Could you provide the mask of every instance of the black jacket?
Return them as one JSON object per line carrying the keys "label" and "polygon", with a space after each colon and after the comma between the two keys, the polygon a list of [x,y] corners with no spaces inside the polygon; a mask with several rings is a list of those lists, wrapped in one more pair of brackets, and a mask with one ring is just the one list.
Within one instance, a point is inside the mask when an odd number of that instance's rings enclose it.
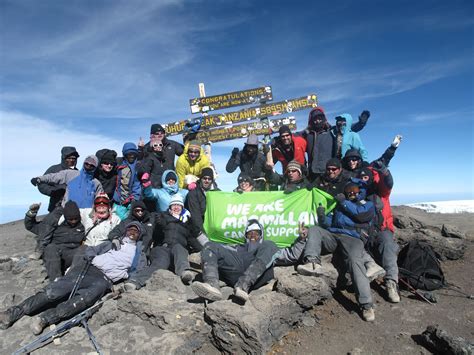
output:
{"label": "black jacket", "polygon": [[346,184],[349,179],[342,171],[337,178],[333,180],[329,180],[325,174],[318,177],[313,183],[313,187],[324,191],[333,196],[335,196],[339,193],[344,193],[344,188]]}
{"label": "black jacket", "polygon": [[256,180],[254,179],[264,178],[267,170],[266,165],[266,159],[263,153],[262,154],[259,150],[255,156],[250,156],[243,151],[240,151],[236,154],[231,156],[226,166],[226,170],[228,173],[232,173],[239,167],[241,172],[249,175],[255,182],[255,189],[258,191],[263,191],[265,188],[265,184],[264,180]]}
{"label": "black jacket", "polygon": [[280,185],[280,190],[282,190],[286,193],[290,193],[304,188],[310,187],[310,183],[304,175],[298,182],[290,182],[285,175],[281,175],[272,171],[271,173],[267,173],[267,178],[270,182],[272,184],[276,185]]}
{"label": "black jacket", "polygon": [[[185,205],[186,209],[190,212],[191,216],[191,222],[193,226],[193,232],[204,231],[203,226],[206,207],[206,191],[202,187],[200,179],[197,183],[197,187],[193,190],[189,191],[186,197]],[[217,188],[211,191],[221,191]]]}
{"label": "black jacket", "polygon": [[197,241],[195,232],[193,234],[193,226],[190,219],[185,222],[183,222],[174,217],[168,211],[157,214],[157,228],[161,228],[163,232],[164,236],[162,245],[169,247],[171,247],[176,244],[180,244],[189,250],[199,251],[202,249]]}
{"label": "black jacket", "polygon": [[[51,212],[59,205],[62,200],[66,190],[66,184],[56,184],[40,183],[38,185],[38,189],[41,193],[45,195],[50,196],[48,211]],[[56,173],[65,169],[69,169],[65,162],[65,158],[70,155],[77,152],[74,147],[63,147],[61,150],[61,163],[51,166],[45,171],[44,175],[51,173]],[[75,167],[74,170],[78,170]]]}
{"label": "black jacket", "polygon": [[38,236],[40,249],[42,249],[46,246],[51,243],[59,245],[65,248],[75,248],[80,246],[85,239],[85,229],[81,222],[73,228],[65,221],[58,225],[58,221],[63,214],[63,207],[57,207],[40,222],[36,221],[36,217],[30,217],[27,213],[24,220],[25,228]]}

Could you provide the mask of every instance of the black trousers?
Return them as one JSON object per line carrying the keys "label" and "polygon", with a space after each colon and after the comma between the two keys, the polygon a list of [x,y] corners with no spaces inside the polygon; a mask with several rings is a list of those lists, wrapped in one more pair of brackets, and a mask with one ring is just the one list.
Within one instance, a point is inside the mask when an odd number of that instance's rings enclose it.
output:
{"label": "black trousers", "polygon": [[85,264],[81,264],[73,267],[66,275],[51,283],[35,295],[30,297],[21,303],[20,305],[25,315],[34,315],[44,311],[40,316],[49,324],[55,324],[63,320],[70,318],[91,306],[105,294],[112,287],[112,283],[99,269],[92,265],[90,265],[75,294],[71,299],[68,299],[77,279]]}
{"label": "black trousers", "polygon": [[59,277],[63,275],[63,270],[67,269],[72,263],[75,254],[79,248],[67,248],[63,246],[56,244],[50,243],[44,248],[43,257],[44,264],[46,269],[49,280],[52,281]]}

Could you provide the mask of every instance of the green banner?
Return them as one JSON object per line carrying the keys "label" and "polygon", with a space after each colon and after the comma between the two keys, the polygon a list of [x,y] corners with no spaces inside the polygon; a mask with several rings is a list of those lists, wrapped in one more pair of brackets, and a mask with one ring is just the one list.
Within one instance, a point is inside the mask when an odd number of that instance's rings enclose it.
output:
{"label": "green banner", "polygon": [[209,238],[214,241],[222,243],[237,244],[244,242],[244,230],[248,219],[258,219],[265,229],[265,239],[274,241],[280,247],[289,247],[298,235],[298,228],[299,222],[304,222],[308,226],[317,224],[316,209],[320,204],[326,208],[328,214],[335,206],[335,202],[332,196],[318,189],[310,190],[302,189],[286,195],[282,191],[238,193],[232,192],[209,191],[206,195],[206,207],[204,228]]}

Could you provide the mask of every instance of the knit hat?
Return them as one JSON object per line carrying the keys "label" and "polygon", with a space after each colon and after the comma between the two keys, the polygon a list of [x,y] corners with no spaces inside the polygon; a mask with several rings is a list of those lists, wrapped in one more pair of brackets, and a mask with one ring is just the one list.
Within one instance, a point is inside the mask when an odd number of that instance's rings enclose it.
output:
{"label": "knit hat", "polygon": [[151,125],[150,134],[158,134],[156,133],[161,132],[165,133],[166,132],[162,125],[158,124],[153,124]]}
{"label": "knit hat", "polygon": [[165,182],[170,181],[168,180],[172,179],[176,181],[177,180],[176,175],[173,171],[171,171],[167,173],[165,177]]}
{"label": "knit hat", "polygon": [[124,156],[130,153],[138,154],[138,149],[136,145],[132,142],[128,142],[123,145],[123,147],[122,152]]}
{"label": "knit hat", "polygon": [[263,234],[263,226],[255,219],[250,219],[249,221],[248,219],[247,225],[245,230],[245,234],[250,231],[254,231],[255,230],[259,232],[260,236],[264,235]]}
{"label": "knit hat", "polygon": [[290,169],[297,170],[302,176],[302,169],[301,164],[300,164],[295,160],[291,160],[288,164],[285,171],[286,172]]}
{"label": "knit hat", "polygon": [[242,172],[242,173],[239,174],[238,179],[238,184],[245,181],[249,182],[253,187],[254,183],[254,180],[247,174]]}
{"label": "knit hat", "polygon": [[361,169],[358,175],[358,179],[359,178],[363,180],[363,177],[366,176],[368,177],[368,179],[367,183],[370,184],[372,183],[374,178],[373,175],[372,171],[369,168],[365,167]]}
{"label": "knit hat", "polygon": [[200,178],[206,177],[210,177],[213,181],[214,179],[214,172],[212,168],[210,167],[206,167],[202,169],[200,176]]}
{"label": "knit hat", "polygon": [[193,140],[189,142],[188,146],[188,150],[192,148],[200,150],[201,149],[201,145],[200,142],[196,141],[197,140]]}
{"label": "knit hat", "polygon": [[169,203],[169,207],[170,207],[174,204],[180,205],[180,206],[184,207],[184,202],[183,197],[179,194],[174,194],[171,198],[170,202]]}
{"label": "knit hat", "polygon": [[99,193],[94,200],[94,206],[103,205],[111,206],[110,205],[110,200],[107,194],[105,193]]}
{"label": "knit hat", "polygon": [[258,139],[257,135],[253,134],[250,134],[248,138],[247,137],[247,142],[244,144],[248,145],[251,145],[258,146]]}
{"label": "knit hat", "polygon": [[341,161],[339,159],[335,158],[332,158],[328,160],[326,164],[326,168],[331,167],[336,167],[340,169],[342,166]]}
{"label": "knit hat", "polygon": [[98,158],[94,155],[91,155],[87,156],[84,162],[85,163],[89,164],[95,167],[99,166],[98,165]]}
{"label": "knit hat", "polygon": [[291,136],[291,131],[289,127],[286,125],[284,125],[279,128],[279,134],[280,136],[286,133],[290,134]]}
{"label": "knit hat", "polygon": [[71,219],[81,219],[79,209],[75,201],[70,200],[68,201],[67,201],[63,209],[63,213],[64,217],[66,220]]}

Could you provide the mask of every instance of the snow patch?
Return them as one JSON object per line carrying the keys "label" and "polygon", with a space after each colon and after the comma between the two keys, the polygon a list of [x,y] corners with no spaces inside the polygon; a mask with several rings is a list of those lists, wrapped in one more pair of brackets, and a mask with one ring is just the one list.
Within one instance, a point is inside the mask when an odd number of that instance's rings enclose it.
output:
{"label": "snow patch", "polygon": [[456,201],[446,201],[430,202],[426,202],[409,204],[406,206],[417,208],[424,210],[429,213],[474,213],[474,200],[458,200]]}

